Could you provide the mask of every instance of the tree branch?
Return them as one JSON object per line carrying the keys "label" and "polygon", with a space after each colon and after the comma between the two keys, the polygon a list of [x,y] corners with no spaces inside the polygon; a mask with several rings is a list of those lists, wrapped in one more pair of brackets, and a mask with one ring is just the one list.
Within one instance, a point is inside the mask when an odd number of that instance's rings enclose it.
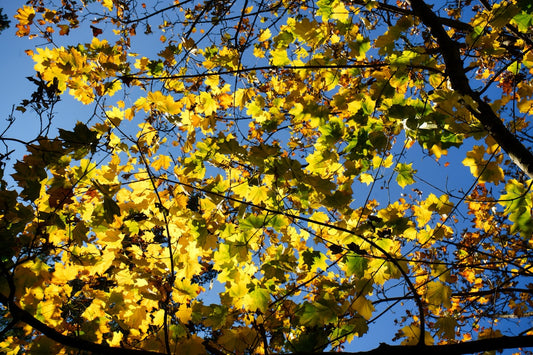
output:
{"label": "tree branch", "polygon": [[[284,69],[285,70],[325,69],[345,69],[368,68],[373,68],[375,69],[383,67],[390,66],[390,63],[382,62],[365,62],[367,63],[347,64],[319,65],[284,66],[272,66],[274,65],[265,66],[242,68],[231,70],[216,72],[207,72],[194,74],[172,75],[155,77],[139,76],[129,74],[118,76],[118,79],[126,83],[136,80],[148,81],[184,79],[206,77],[224,75],[232,75],[255,71]],[[425,70],[436,73],[443,74],[442,71],[432,67],[421,65],[405,65],[409,68]]]}
{"label": "tree branch", "polygon": [[500,118],[492,109],[488,103],[481,99],[480,95],[472,89],[465,71],[458,46],[446,33],[439,18],[423,0],[411,0],[410,3],[414,14],[419,18],[422,23],[428,27],[438,43],[440,52],[443,57],[447,73],[453,89],[462,95],[471,97],[475,101],[475,106],[465,104],[468,109],[479,121],[485,129],[508,155],[515,165],[525,173],[529,178],[533,179],[533,155],[519,140],[519,139],[508,130]]}
{"label": "tree branch", "polygon": [[386,258],[386,260],[392,263],[400,272],[412,294],[418,309],[420,326],[420,332],[419,345],[424,345],[425,323],[424,305],[420,296],[417,292],[417,289],[412,282],[407,273],[401,266],[398,260],[374,241],[364,236],[356,234],[352,230],[332,224],[315,220],[313,219],[283,211],[277,210],[256,204],[245,200],[241,200],[213,191],[195,186],[179,181],[168,178],[164,180],[218,197],[237,203],[251,207],[257,208],[263,211],[271,213],[274,215],[281,215],[293,219],[298,220],[343,232],[359,237],[382,253]]}
{"label": "tree branch", "polygon": [[146,355],[161,354],[155,352],[140,350],[111,347],[105,344],[99,344],[75,337],[64,335],[35,318],[33,315],[17,306],[6,296],[0,293],[0,301],[4,306],[8,307],[11,314],[14,319],[25,323],[29,325],[49,338],[63,345],[77,349],[81,349],[104,355]]}
{"label": "tree branch", "polygon": [[[438,18],[441,23],[446,26],[455,28],[457,30],[467,32],[471,32],[475,29],[469,24],[461,21],[446,17],[439,17]],[[378,9],[383,10],[390,12],[393,12],[400,15],[413,15],[413,12],[406,9],[392,5],[383,3],[378,1],[377,5]],[[368,0],[355,0],[354,3],[361,5],[367,5]]]}
{"label": "tree branch", "polygon": [[[378,348],[369,351],[357,352],[346,352],[343,354],[352,355],[375,355],[386,354],[405,355],[413,354],[417,355],[434,354],[450,355],[457,354],[466,354],[494,350],[533,347],[533,335],[522,335],[524,336],[506,337],[508,336],[452,344],[428,346],[422,345],[409,346],[407,345],[390,345],[382,343]],[[156,352],[140,350],[111,347],[104,344],[98,344],[79,338],[63,335],[35,318],[33,315],[10,302],[7,296],[0,294],[0,302],[9,307],[10,312],[14,319],[21,321],[31,326],[49,338],[59,343],[69,347],[91,351],[98,354],[109,355],[149,355],[162,354]],[[208,350],[219,353],[217,349],[209,346]],[[338,352],[324,352],[319,354],[338,354]],[[304,353],[295,353],[292,355],[300,355]]]}

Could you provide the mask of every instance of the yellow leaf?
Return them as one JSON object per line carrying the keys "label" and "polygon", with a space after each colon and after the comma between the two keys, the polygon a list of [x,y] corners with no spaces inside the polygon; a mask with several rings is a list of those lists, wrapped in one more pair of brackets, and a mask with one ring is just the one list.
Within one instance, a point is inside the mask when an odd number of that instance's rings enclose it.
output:
{"label": "yellow leaf", "polygon": [[355,300],[354,300],[352,304],[352,308],[360,315],[367,320],[371,319],[372,314],[375,309],[371,301],[366,298],[367,297],[361,296],[357,296]]}
{"label": "yellow leaf", "polygon": [[124,112],[122,111],[117,107],[113,107],[110,111],[106,111],[106,115],[113,125],[116,126],[120,125],[120,123],[125,116]]}
{"label": "yellow leaf", "polygon": [[210,75],[212,76],[208,76],[204,81],[204,84],[208,87],[212,93],[216,94],[221,90],[218,90],[220,78],[218,75]]}
{"label": "yellow leaf", "polygon": [[[401,329],[402,335],[408,339],[402,341],[402,345],[417,345],[420,337],[420,328],[413,324],[405,327]],[[431,345],[435,342],[431,335],[427,330],[425,333],[424,341],[425,345]]]}
{"label": "yellow leaf", "polygon": [[381,166],[385,168],[389,168],[393,163],[393,156],[394,155],[390,154],[384,159],[378,155],[374,156],[372,160],[372,165],[374,169],[376,169]]}
{"label": "yellow leaf", "polygon": [[70,89],[69,93],[82,103],[87,105],[93,102],[95,98],[95,95],[92,88],[88,85],[84,84],[79,84],[77,88],[75,89]]}
{"label": "yellow leaf", "polygon": [[255,204],[259,205],[266,202],[268,198],[268,188],[265,186],[251,186],[248,193],[248,197],[249,201]]}
{"label": "yellow leaf", "polygon": [[290,63],[290,59],[288,58],[286,49],[283,48],[279,48],[272,51],[271,52],[272,57],[271,60],[271,64],[275,66],[284,66]]}
{"label": "yellow leaf", "polygon": [[447,286],[440,282],[436,281],[432,281],[427,284],[427,288],[426,299],[427,302],[430,307],[439,307],[444,306],[447,308],[451,308],[451,290],[449,286]]}
{"label": "yellow leaf", "polygon": [[20,22],[16,26],[18,29],[16,33],[17,36],[22,37],[30,34],[30,27],[29,25],[33,23],[33,20],[35,16],[35,10],[31,7],[24,5],[23,7],[18,9],[17,13],[14,17]]}
{"label": "yellow leaf", "polygon": [[110,347],[120,347],[122,339],[123,339],[123,333],[121,332],[113,332],[113,335],[111,339],[107,339],[107,342]]}
{"label": "yellow leaf", "polygon": [[101,0],[102,5],[110,11],[114,10],[113,9],[113,1],[111,0]]}
{"label": "yellow leaf", "polygon": [[367,185],[371,184],[374,180],[373,176],[371,174],[363,173],[362,173],[359,178],[359,180],[363,183],[367,184]]}
{"label": "yellow leaf", "polygon": [[504,174],[503,170],[500,166],[497,161],[489,161],[484,159],[485,147],[475,145],[471,151],[467,152],[467,157],[462,161],[463,165],[469,167],[471,172],[473,176],[479,178],[479,182],[491,182],[497,185],[504,180]]}
{"label": "yellow leaf", "polygon": [[442,155],[447,155],[447,150],[438,145],[434,145],[430,148],[430,152],[436,157],[436,160],[440,159]]}
{"label": "yellow leaf", "polygon": [[235,98],[235,104],[239,106],[240,109],[243,109],[245,106],[255,95],[256,94],[254,90],[250,88],[246,88],[248,89],[237,89],[234,96]]}
{"label": "yellow leaf", "polygon": [[85,310],[82,314],[82,315],[87,321],[91,321],[97,318],[104,317],[105,317],[105,312],[103,308],[104,308],[106,303],[99,299],[94,299],[91,303]]}
{"label": "yellow leaf", "polygon": [[270,29],[267,28],[267,29],[261,31],[261,33],[258,38],[258,41],[262,42],[268,40],[271,36],[272,35]]}
{"label": "yellow leaf", "polygon": [[183,325],[184,324],[188,323],[191,319],[192,315],[192,309],[191,307],[186,305],[187,304],[181,304],[178,310],[175,314]]}
{"label": "yellow leaf", "polygon": [[[168,95],[163,95],[159,90],[154,92],[149,92],[147,96],[148,103],[153,103],[158,111],[171,115],[176,115],[181,111],[182,105],[180,102],[176,102],[172,96]],[[146,106],[142,107],[147,111],[148,111]],[[142,102],[139,98],[138,102]]]}
{"label": "yellow leaf", "polygon": [[171,163],[171,159],[170,156],[166,155],[159,155],[157,159],[153,162],[152,162],[151,166],[157,171],[161,169],[168,169]]}
{"label": "yellow leaf", "polygon": [[414,215],[416,216],[418,225],[421,227],[425,226],[431,219],[432,215],[433,215],[433,211],[427,208],[428,207],[424,204],[419,205],[421,206],[413,206]]}
{"label": "yellow leaf", "polygon": [[199,97],[200,109],[207,116],[208,116],[216,112],[218,107],[217,101],[213,99],[213,98],[210,93],[206,92],[201,92]]}
{"label": "yellow leaf", "polygon": [[331,18],[335,20],[340,20],[338,21],[344,22],[348,21],[349,17],[349,13],[344,5],[341,1],[334,1],[332,5],[332,9]]}
{"label": "yellow leaf", "polygon": [[404,237],[409,240],[415,240],[417,237],[418,232],[417,231],[415,228],[411,227],[407,229],[406,229],[403,234]]}

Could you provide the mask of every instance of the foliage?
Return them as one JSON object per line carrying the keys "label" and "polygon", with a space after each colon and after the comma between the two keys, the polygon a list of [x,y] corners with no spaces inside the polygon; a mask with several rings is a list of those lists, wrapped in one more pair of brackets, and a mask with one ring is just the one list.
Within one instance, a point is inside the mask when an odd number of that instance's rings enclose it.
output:
{"label": "foliage", "polygon": [[[12,174],[3,180],[0,195],[0,295],[2,326],[0,348],[7,353],[75,353],[74,347],[100,353],[256,354],[349,350],[366,334],[380,334],[375,324],[385,315],[396,320],[396,345],[376,348],[424,353],[481,351],[532,346],[532,330],[525,326],[533,314],[531,261],[533,156],[530,122],[533,108],[533,12],[527,1],[436,2],[432,7],[419,0],[388,2],[347,0],[211,1],[138,2],[134,0],[48,1],[31,0],[17,11],[17,36],[46,39],[50,44],[26,51],[35,61],[35,93],[16,108],[20,114],[33,112],[45,124],[34,140],[26,142],[27,154],[10,167],[5,164],[15,140],[1,133],[6,149],[1,167]],[[68,95],[91,108],[89,116],[53,134],[54,113]],[[78,43],[79,31],[93,35],[90,43]]]}
{"label": "foliage", "polygon": [[4,9],[0,8],[0,32],[1,32],[9,27],[10,23],[9,19],[8,21],[8,16],[5,14],[3,14],[3,10]]}

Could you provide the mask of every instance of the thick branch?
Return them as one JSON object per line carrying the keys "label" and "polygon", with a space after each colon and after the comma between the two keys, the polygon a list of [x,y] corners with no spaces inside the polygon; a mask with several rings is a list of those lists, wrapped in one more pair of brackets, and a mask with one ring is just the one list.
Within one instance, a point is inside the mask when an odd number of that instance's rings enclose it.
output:
{"label": "thick branch", "polygon": [[476,104],[476,107],[466,104],[466,106],[495,140],[504,151],[508,154],[510,158],[528,177],[533,179],[533,155],[519,140],[519,139],[508,130],[500,118],[492,109],[488,103],[481,99],[478,93],[473,90],[470,86],[469,80],[465,72],[463,63],[457,43],[450,38],[444,29],[442,23],[439,18],[423,0],[411,0],[410,2],[414,14],[431,30],[431,34],[435,37],[439,46],[439,51],[443,57],[447,73],[453,89],[462,95],[471,97]]}
{"label": "thick branch", "polygon": [[23,322],[29,325],[49,338],[59,343],[69,347],[90,351],[98,354],[121,355],[143,355],[160,354],[154,352],[141,350],[117,348],[109,346],[105,344],[99,344],[75,337],[63,335],[47,325],[36,319],[33,315],[17,306],[12,301],[11,303],[8,297],[0,293],[0,302],[9,308],[10,313],[15,320]]}
{"label": "thick branch", "polygon": [[[383,343],[377,348],[369,351],[359,352],[347,352],[343,354],[351,355],[368,355],[391,354],[399,355],[408,354],[441,354],[446,355],[475,353],[484,351],[519,348],[533,347],[533,336],[529,335],[524,336],[508,337],[503,337],[466,342],[455,344],[428,346],[418,345],[414,346],[398,345],[388,345]],[[66,346],[89,351],[99,354],[120,355],[152,355],[161,353],[148,351],[110,347],[104,344],[98,344],[85,340],[74,337],[67,336],[60,333],[38,320],[34,316],[10,302],[7,296],[0,294],[0,302],[9,307],[10,312],[14,319],[25,323],[31,326],[51,339]],[[221,353],[215,348],[209,345],[207,349],[213,353]],[[326,352],[316,354],[339,354]]]}

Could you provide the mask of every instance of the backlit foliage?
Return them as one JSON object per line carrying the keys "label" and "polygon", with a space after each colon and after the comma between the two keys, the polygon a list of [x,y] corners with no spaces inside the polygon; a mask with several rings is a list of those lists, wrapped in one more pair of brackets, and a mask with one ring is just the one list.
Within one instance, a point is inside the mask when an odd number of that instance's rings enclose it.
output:
{"label": "backlit foliage", "polygon": [[[17,108],[43,116],[61,111],[59,98],[72,96],[91,113],[54,134],[42,134],[28,145],[26,155],[9,168],[0,192],[0,303],[3,316],[0,349],[7,353],[77,353],[72,348],[92,349],[96,354],[105,347],[173,354],[262,354],[286,352],[358,349],[359,336],[382,333],[375,327],[385,316],[396,329],[380,341],[398,340],[399,345],[445,345],[503,336],[520,336],[529,341],[532,300],[532,175],[527,155],[533,141],[530,129],[533,105],[533,11],[526,1],[435,1],[430,8],[419,0],[394,2],[333,0],[165,1],[143,3],[137,0],[55,1],[29,0],[16,14],[17,36],[44,39],[50,44],[27,50],[34,62],[36,93]],[[90,41],[78,41],[89,33]]]}

